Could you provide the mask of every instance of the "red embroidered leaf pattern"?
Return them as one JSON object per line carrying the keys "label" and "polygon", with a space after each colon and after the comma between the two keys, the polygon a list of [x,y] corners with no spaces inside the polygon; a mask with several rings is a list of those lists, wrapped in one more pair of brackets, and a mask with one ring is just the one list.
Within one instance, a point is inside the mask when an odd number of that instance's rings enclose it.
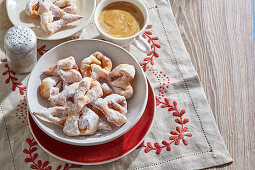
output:
{"label": "red embroidered leaf pattern", "polygon": [[38,154],[36,152],[32,157],[32,161],[34,161],[38,156]]}
{"label": "red embroidered leaf pattern", "polygon": [[49,50],[44,48],[46,48],[46,45],[42,45],[41,47],[37,49],[37,52],[41,55],[42,55],[48,51]]}
{"label": "red embroidered leaf pattern", "polygon": [[177,107],[177,103],[175,100],[171,106],[170,101],[168,98],[164,98],[164,101],[161,101],[160,98],[156,96],[156,104],[157,106],[162,105],[159,107],[164,108],[169,107],[168,111],[173,111],[173,116],[176,116],[175,122],[181,125],[182,126],[176,126],[176,132],[175,130],[171,130],[170,132],[171,136],[169,138],[170,142],[165,141],[165,140],[161,142],[163,144],[161,145],[157,142],[154,143],[154,148],[153,145],[152,146],[151,142],[147,142],[147,146],[145,145],[140,145],[140,147],[145,147],[144,152],[147,153],[151,151],[152,150],[156,150],[156,153],[157,155],[161,153],[163,148],[166,148],[166,151],[171,151],[171,144],[174,143],[174,144],[179,146],[181,139],[184,145],[185,146],[189,145],[188,144],[187,140],[183,138],[186,136],[186,137],[190,137],[193,135],[190,133],[184,133],[189,129],[183,125],[189,122],[189,119],[187,118],[183,119],[183,117],[182,117],[186,111],[183,108],[180,112],[179,109]]}
{"label": "red embroidered leaf pattern", "polygon": [[37,149],[38,148],[35,147],[31,148],[32,149],[28,152],[31,153],[32,153],[36,151]]}
{"label": "red embroidered leaf pattern", "polygon": [[156,95],[156,106],[158,106],[160,104],[160,100]]}
{"label": "red embroidered leaf pattern", "polygon": [[181,129],[178,125],[176,128],[177,132],[181,133]]}
{"label": "red embroidered leaf pattern", "polygon": [[49,161],[45,161],[42,165],[42,168],[46,167],[49,163]]}
{"label": "red embroidered leaf pattern", "polygon": [[182,124],[182,121],[179,119],[175,119],[176,124],[177,123]]}
{"label": "red embroidered leaf pattern", "polygon": [[176,139],[178,137],[176,136],[170,136],[169,139],[172,140]]}
{"label": "red embroidered leaf pattern", "polygon": [[27,154],[30,152],[26,149],[24,149],[23,152]]}
{"label": "red embroidered leaf pattern", "polygon": [[181,116],[184,115],[185,111],[186,113],[185,109],[182,109],[180,113]]}
{"label": "red embroidered leaf pattern", "polygon": [[151,35],[152,35],[152,32],[150,31],[145,31],[146,34]]}
{"label": "red embroidered leaf pattern", "polygon": [[185,118],[183,121],[183,124],[187,124],[185,123],[189,122],[189,119]]}
{"label": "red embroidered leaf pattern", "polygon": [[[7,63],[5,64],[4,65],[4,66],[7,70],[2,73],[2,75],[6,75],[8,76],[6,80],[5,79],[5,84],[9,84],[11,81],[12,85],[12,90],[15,91],[16,91],[16,87],[17,88],[19,89],[19,93],[22,95],[24,95],[24,94],[26,90],[26,86],[22,86],[22,83],[21,82],[17,82],[18,78],[14,77],[15,73],[14,72],[10,70],[9,66]],[[7,62],[7,59],[1,59],[1,63],[2,62]]]}
{"label": "red embroidered leaf pattern", "polygon": [[152,144],[150,143],[152,142],[149,142],[147,143],[148,147],[153,148]]}
{"label": "red embroidered leaf pattern", "polygon": [[49,166],[44,169],[46,170],[51,170],[52,168],[53,167]]}
{"label": "red embroidered leaf pattern", "polygon": [[154,145],[156,148],[160,148],[160,147],[159,143],[155,142],[157,143],[154,143]]}
{"label": "red embroidered leaf pattern", "polygon": [[189,129],[186,127],[185,127],[183,128],[183,132],[185,132]]}
{"label": "red embroidered leaf pattern", "polygon": [[[167,110],[170,111],[176,110],[172,107],[171,107]],[[174,116],[175,116],[175,115],[174,114]]]}
{"label": "red embroidered leaf pattern", "polygon": [[66,164],[65,164],[63,169],[66,169],[68,166],[67,162]]}
{"label": "red embroidered leaf pattern", "polygon": [[183,135],[190,137],[193,135],[190,133],[188,133]]}
{"label": "red embroidered leaf pattern", "polygon": [[38,167],[33,164],[31,164],[30,167],[32,169],[38,169],[36,168]]}
{"label": "red embroidered leaf pattern", "polygon": [[173,116],[178,116],[181,115],[177,112],[173,112]]}
{"label": "red embroidered leaf pattern", "polygon": [[37,163],[40,168],[42,164],[42,163],[41,159],[40,161],[39,159]]}
{"label": "red embroidered leaf pattern", "polygon": [[180,138],[176,138],[175,143],[175,145],[178,145],[180,141]]}
{"label": "red embroidered leaf pattern", "polygon": [[149,25],[145,28],[148,29],[152,28],[152,25]]}
{"label": "red embroidered leaf pattern", "polygon": [[162,141],[162,144],[164,145],[168,145],[171,144],[166,141]]}
{"label": "red embroidered leaf pattern", "polygon": [[171,145],[169,144],[170,145],[166,145],[166,149],[167,151],[171,151]]}
{"label": "red embroidered leaf pattern", "polygon": [[170,106],[170,102],[168,98],[165,98],[164,100],[167,105]]}
{"label": "red embroidered leaf pattern", "polygon": [[152,25],[148,25],[146,28],[146,31],[142,34],[144,35],[142,35],[145,40],[146,38],[149,44],[150,42],[151,46],[151,51],[147,53],[147,56],[150,56],[145,58],[144,59],[145,62],[141,62],[139,63],[142,68],[143,68],[144,72],[148,71],[147,70],[147,64],[155,65],[154,64],[154,59],[153,59],[154,57],[158,58],[159,56],[157,52],[156,51],[157,48],[161,48],[161,46],[154,41],[157,41],[158,39],[158,37],[152,37],[152,32],[149,30],[148,29],[152,28]]}
{"label": "red embroidered leaf pattern", "polygon": [[146,72],[147,68],[146,65],[148,64],[144,62],[140,62],[142,63],[139,63],[141,67],[142,67],[144,72]]}
{"label": "red embroidered leaf pattern", "polygon": [[177,106],[177,102],[175,101],[174,100],[173,104],[176,109]]}
{"label": "red embroidered leaf pattern", "polygon": [[184,139],[182,139],[184,145],[187,146],[188,144],[188,142]]}
{"label": "red embroidered leaf pattern", "polygon": [[[36,161],[36,160],[38,157],[39,156],[38,153],[34,153],[37,149],[36,144],[37,146],[36,140],[35,142],[34,138],[27,138],[26,141],[29,146],[29,148],[27,148],[23,149],[23,153],[24,153],[29,157],[27,157],[23,160],[28,163],[30,162],[31,163],[30,166],[31,169],[44,170],[51,170],[52,168],[52,166],[49,166],[49,161],[45,161],[43,162],[40,160]],[[71,164],[66,163],[64,166],[63,170],[67,170],[73,168],[78,168],[82,167],[81,165],[77,165]],[[61,170],[62,166],[60,165],[58,165],[57,170]]]}
{"label": "red embroidered leaf pattern", "polygon": [[160,154],[162,150],[162,147],[156,149],[156,154]]}
{"label": "red embroidered leaf pattern", "polygon": [[162,108],[168,107],[168,105],[161,105],[161,109]]}
{"label": "red embroidered leaf pattern", "polygon": [[32,141],[29,137],[28,139],[27,137],[26,141],[31,147]]}
{"label": "red embroidered leaf pattern", "polygon": [[29,158],[25,158],[25,162],[31,162],[31,159]]}
{"label": "red embroidered leaf pattern", "polygon": [[153,150],[149,147],[146,147],[144,151],[146,153],[147,153],[151,150]]}
{"label": "red embroidered leaf pattern", "polygon": [[174,135],[178,135],[178,132],[177,132],[173,130],[172,131],[171,129],[170,134]]}
{"label": "red embroidered leaf pattern", "polygon": [[62,166],[61,165],[57,165],[59,166],[55,169],[57,170],[60,170]]}

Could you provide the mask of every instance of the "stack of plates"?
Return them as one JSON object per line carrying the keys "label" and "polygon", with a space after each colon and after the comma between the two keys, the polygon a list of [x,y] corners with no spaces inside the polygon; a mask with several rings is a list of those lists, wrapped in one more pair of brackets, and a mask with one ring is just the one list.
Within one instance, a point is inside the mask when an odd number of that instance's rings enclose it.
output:
{"label": "stack of plates", "polygon": [[[154,118],[155,103],[154,94],[152,89],[137,61],[132,56],[129,52],[122,48],[111,43],[99,40],[74,40],[59,45],[49,51],[42,56],[32,71],[29,80],[27,90],[27,98],[29,111],[28,120],[30,129],[37,143],[49,154],[61,160],[75,164],[88,165],[92,165],[108,163],[117,160],[131,152],[139,146],[150,129]],[[71,137],[64,134],[61,127],[59,127],[35,116],[31,113],[49,106],[49,102],[41,97],[38,90],[43,76],[42,71],[52,65],[56,64],[58,60],[72,55],[78,64],[86,57],[95,52],[95,51],[99,51],[103,53],[112,60],[113,68],[119,64],[123,63],[135,65],[136,73],[135,79],[131,82],[135,92],[133,97],[127,101],[128,105],[127,122],[122,126],[113,130],[104,136],[85,136]]]}

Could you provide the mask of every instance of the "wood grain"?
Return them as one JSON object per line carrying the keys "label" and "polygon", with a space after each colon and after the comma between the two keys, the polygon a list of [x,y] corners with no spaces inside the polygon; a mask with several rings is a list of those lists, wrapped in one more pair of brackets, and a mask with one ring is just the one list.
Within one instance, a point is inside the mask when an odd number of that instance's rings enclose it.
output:
{"label": "wood grain", "polygon": [[[206,93],[210,105],[212,109],[224,141],[234,161],[231,165],[210,169],[255,170],[255,139],[254,135],[255,125],[255,83],[254,79],[255,71],[255,58],[254,39],[252,9],[252,1],[236,0],[170,0],[174,14],[184,42],[193,63],[200,77],[202,85]],[[0,31],[9,28],[11,24],[5,12],[3,17],[1,15]],[[0,11],[6,10],[4,0],[0,0]]]}
{"label": "wood grain", "polygon": [[[0,14],[1,12],[0,19],[0,31],[2,31],[10,28],[12,24],[11,23],[8,17],[6,10],[6,1],[4,0],[0,0]],[[3,11],[5,12],[2,12]]]}
{"label": "wood grain", "polygon": [[228,0],[170,0],[174,14],[184,42],[193,63],[199,75],[210,105],[212,109],[224,141],[234,161],[231,165],[211,169],[236,169],[255,170],[255,139],[254,135],[255,123],[255,83],[254,79],[255,67],[254,35],[253,28],[252,5],[252,1]]}

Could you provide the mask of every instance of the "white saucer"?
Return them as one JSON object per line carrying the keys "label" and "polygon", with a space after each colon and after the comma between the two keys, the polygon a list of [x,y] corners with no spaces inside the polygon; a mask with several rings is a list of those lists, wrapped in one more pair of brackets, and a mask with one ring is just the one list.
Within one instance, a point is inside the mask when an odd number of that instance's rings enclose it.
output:
{"label": "white saucer", "polygon": [[6,0],[6,5],[8,16],[13,25],[25,25],[31,28],[35,33],[38,39],[47,40],[56,40],[65,38],[70,36],[74,34],[82,29],[86,26],[93,14],[96,6],[96,0],[77,0],[78,11],[77,14],[79,15],[83,15],[81,16],[85,17],[77,21],[71,23],[62,28],[61,30],[52,35],[47,35],[47,33],[41,28],[40,23],[40,19],[39,17],[35,18],[31,18],[26,15],[25,11],[26,3],[30,0]]}

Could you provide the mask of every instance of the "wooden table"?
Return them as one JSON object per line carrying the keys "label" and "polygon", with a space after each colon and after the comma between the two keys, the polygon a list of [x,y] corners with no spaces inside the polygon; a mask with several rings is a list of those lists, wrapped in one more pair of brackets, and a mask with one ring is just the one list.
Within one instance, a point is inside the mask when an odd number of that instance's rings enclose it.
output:
{"label": "wooden table", "polygon": [[[255,169],[255,138],[254,134],[255,120],[255,93],[254,89],[255,85],[254,77],[255,69],[255,62],[254,39],[252,9],[252,1],[238,0],[170,0],[183,40],[190,55],[192,61],[198,73],[210,104],[224,141],[234,161],[231,165],[222,167],[216,169],[233,169],[242,170]],[[0,24],[0,30],[4,30],[10,27],[11,25],[6,12],[4,16],[0,16],[2,23],[9,23],[7,24]],[[0,0],[0,10],[6,10],[4,0]]]}
{"label": "wooden table", "polygon": [[200,77],[202,85],[204,89],[218,125],[224,141],[234,161],[231,165],[214,169],[255,170],[255,135],[254,131],[255,127],[255,83],[254,79],[255,67],[255,60],[254,39],[253,24],[252,1],[236,0],[170,0],[174,14],[184,42],[189,53],[193,64]]}

